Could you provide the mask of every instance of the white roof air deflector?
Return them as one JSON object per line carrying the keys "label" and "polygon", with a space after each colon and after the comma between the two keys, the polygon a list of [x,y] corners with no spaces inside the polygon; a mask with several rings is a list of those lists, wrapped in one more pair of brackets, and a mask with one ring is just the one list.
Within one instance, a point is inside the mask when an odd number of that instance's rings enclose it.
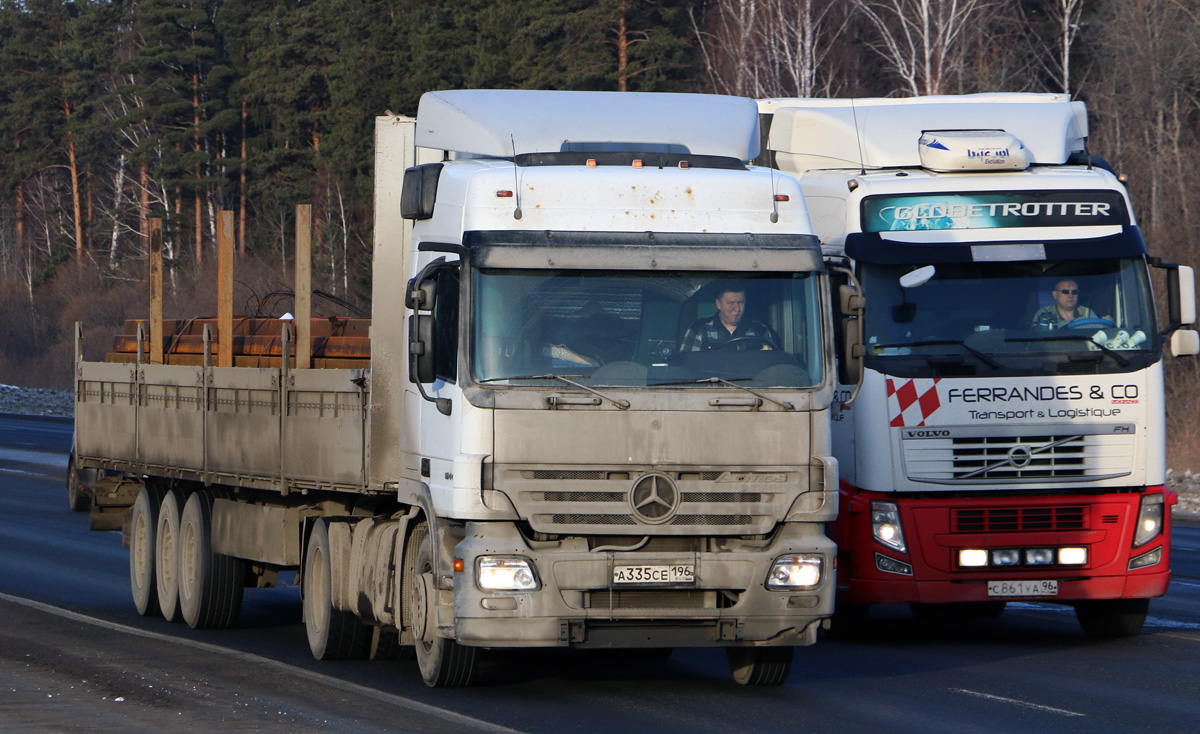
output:
{"label": "white roof air deflector", "polygon": [[518,154],[559,152],[583,147],[578,141],[608,145],[609,149],[629,149],[643,143],[648,150],[684,149],[694,155],[722,156],[748,162],[759,154],[758,112],[754,100],[719,95],[521,90],[455,90],[423,94],[418,108],[416,142],[417,146],[483,157],[508,158]]}
{"label": "white roof air deflector", "polygon": [[809,170],[902,168],[923,166],[916,143],[926,130],[1006,131],[1024,144],[1031,164],[1064,164],[1072,151],[1082,150],[1088,133],[1085,105],[1060,94],[978,94],[973,95],[906,98],[824,99],[807,98],[760,100],[760,111],[773,115],[768,147],[777,152],[776,159],[781,170],[798,175]]}

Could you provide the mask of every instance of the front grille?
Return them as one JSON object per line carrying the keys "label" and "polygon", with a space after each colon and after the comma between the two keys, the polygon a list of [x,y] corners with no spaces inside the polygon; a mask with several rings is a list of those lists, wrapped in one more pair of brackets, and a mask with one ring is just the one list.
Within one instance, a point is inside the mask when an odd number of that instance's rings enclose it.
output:
{"label": "front grille", "polygon": [[961,533],[984,533],[1009,532],[1087,530],[1087,516],[1086,507],[1029,507],[1025,508],[998,508],[960,509],[952,511],[953,531]]}
{"label": "front grille", "polygon": [[[953,464],[955,479],[971,478],[994,479],[1081,476],[1083,472],[1084,456],[1083,436],[1068,437],[1048,436],[1021,437],[959,438],[951,439],[954,447]],[[1028,447],[1031,452],[1029,464],[1023,467],[1018,467],[1007,461],[1012,450],[1019,446]]]}
{"label": "front grille", "polygon": [[[509,465],[495,467],[495,486],[512,499],[520,514],[539,532],[558,534],[567,533],[670,534],[672,528],[687,528],[687,533],[703,533],[706,528],[726,534],[759,535],[767,532],[786,514],[798,494],[807,486],[807,468],[768,472],[741,469],[723,470],[641,466],[547,469]],[[649,474],[660,477],[662,495],[671,503],[656,516],[653,498],[640,497],[635,504],[630,494]]]}
{"label": "front grille", "polygon": [[969,428],[942,429],[949,436],[932,438],[906,438],[900,441],[906,476],[912,481],[945,484],[1013,484],[1064,481],[1091,481],[1129,475],[1132,471],[1135,446],[1134,433],[1088,434],[973,435]]}

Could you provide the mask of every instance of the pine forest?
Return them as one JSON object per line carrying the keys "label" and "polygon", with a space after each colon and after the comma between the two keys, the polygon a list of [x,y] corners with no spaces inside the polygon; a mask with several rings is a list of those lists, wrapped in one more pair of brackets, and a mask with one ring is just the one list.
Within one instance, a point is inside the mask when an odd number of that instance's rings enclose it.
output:
{"label": "pine forest", "polygon": [[[312,205],[314,285],[333,308],[369,310],[371,282],[373,124],[376,114],[414,114],[425,91],[458,88],[518,88],[722,93],[749,96],[901,96],[987,92],[1065,92],[1089,104],[1092,150],[1123,174],[1152,254],[1200,267],[1196,237],[1200,207],[1200,0],[486,0],[0,0],[0,383],[61,389],[70,386],[74,322],[83,321],[88,358],[102,356],[123,319],[146,316],[147,220],[163,219],[167,317],[215,314],[217,212],[235,212],[235,310],[288,309],[297,204]],[[1200,466],[1200,370],[1194,360],[1167,360],[1171,466]]]}

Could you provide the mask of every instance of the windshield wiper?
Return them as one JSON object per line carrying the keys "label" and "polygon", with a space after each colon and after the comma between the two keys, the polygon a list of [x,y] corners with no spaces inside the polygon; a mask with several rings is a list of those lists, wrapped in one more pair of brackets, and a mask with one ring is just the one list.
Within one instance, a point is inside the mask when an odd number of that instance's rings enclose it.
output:
{"label": "windshield wiper", "polygon": [[882,348],[893,348],[923,346],[954,345],[959,346],[994,369],[1001,369],[1001,364],[990,356],[966,344],[964,340],[950,339],[936,339],[932,340],[924,340],[912,342],[872,345]]}
{"label": "windshield wiper", "polygon": [[1101,343],[1095,341],[1092,337],[1082,334],[1054,334],[1044,337],[1020,337],[1006,338],[1005,340],[1011,342],[1041,342],[1053,340],[1078,341],[1091,343],[1098,349],[1118,362],[1121,367],[1126,367],[1130,364],[1129,360],[1116,351]]}
{"label": "windshield wiper", "polygon": [[547,374],[501,377],[478,380],[477,383],[481,384],[503,380],[548,379],[555,379],[586,391],[612,403],[616,407],[623,410],[628,409],[631,405],[628,400],[618,399],[568,378],[583,378],[587,376],[574,374],[566,375],[551,373]]}
{"label": "windshield wiper", "polygon": [[[685,380],[669,382],[656,382],[651,385],[655,387],[675,385],[694,384],[703,384],[707,383],[716,384],[724,384],[747,392],[761,399],[775,404],[789,411],[797,410],[793,404],[775,399],[764,394],[733,381],[715,376],[690,380]],[[743,380],[750,378],[738,378]]]}

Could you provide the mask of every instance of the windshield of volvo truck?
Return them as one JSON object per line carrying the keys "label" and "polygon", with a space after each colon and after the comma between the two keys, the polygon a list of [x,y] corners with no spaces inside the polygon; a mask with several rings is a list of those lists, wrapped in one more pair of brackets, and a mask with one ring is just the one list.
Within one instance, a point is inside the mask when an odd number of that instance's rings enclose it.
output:
{"label": "windshield of volvo truck", "polygon": [[591,386],[711,385],[720,383],[697,381],[717,378],[750,387],[806,388],[822,382],[822,327],[817,273],[671,272],[483,269],[473,272],[472,371],[475,381],[501,387],[558,383],[557,375]]}
{"label": "windshield of volvo truck", "polygon": [[902,276],[917,269],[914,265],[859,264],[868,304],[864,327],[867,365],[896,376],[925,376],[1070,374],[1118,372],[1141,368],[1153,361],[1160,344],[1144,261],[1140,257],[1092,260],[936,264],[932,277],[922,284],[906,288],[899,283]]}

